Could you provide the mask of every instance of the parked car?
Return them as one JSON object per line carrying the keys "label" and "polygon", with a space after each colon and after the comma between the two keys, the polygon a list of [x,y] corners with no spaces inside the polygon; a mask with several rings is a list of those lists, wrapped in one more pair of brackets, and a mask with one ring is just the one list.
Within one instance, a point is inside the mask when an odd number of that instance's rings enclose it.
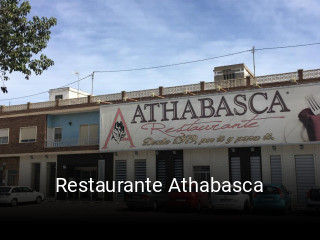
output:
{"label": "parked car", "polygon": [[319,210],[320,208],[320,187],[318,186],[316,187],[312,187],[314,188],[310,189],[307,195],[307,208],[310,209],[315,209]]}
{"label": "parked car", "polygon": [[227,192],[221,191],[212,194],[212,208],[215,210],[237,210],[245,212],[249,211],[251,207],[249,194],[241,192],[236,192],[232,190],[231,192]]}
{"label": "parked car", "polygon": [[254,192],[253,195],[253,206],[254,210],[277,210],[283,212],[285,215],[290,209],[291,211],[291,201],[290,192],[288,192],[284,186],[279,184],[263,184],[263,192]]}
{"label": "parked car", "polygon": [[[196,185],[191,185],[191,191],[189,192],[179,192],[176,190],[172,191],[169,193],[168,206],[169,209],[180,208],[187,208],[199,210],[202,208],[208,207],[208,193],[199,191],[197,193],[195,186]],[[180,184],[180,189],[182,189],[182,184]]]}
{"label": "parked car", "polygon": [[166,192],[157,192],[151,191],[153,192],[145,192],[129,193],[125,193],[125,202],[127,205],[129,209],[142,208],[151,209],[156,210],[162,207],[166,206],[166,205],[168,201],[168,193]]}
{"label": "parked car", "polygon": [[6,204],[10,204],[11,206],[15,206],[19,203],[30,202],[34,202],[39,204],[44,200],[44,196],[43,194],[39,192],[33,191],[28,187],[22,186],[1,186],[0,189],[0,203]]}

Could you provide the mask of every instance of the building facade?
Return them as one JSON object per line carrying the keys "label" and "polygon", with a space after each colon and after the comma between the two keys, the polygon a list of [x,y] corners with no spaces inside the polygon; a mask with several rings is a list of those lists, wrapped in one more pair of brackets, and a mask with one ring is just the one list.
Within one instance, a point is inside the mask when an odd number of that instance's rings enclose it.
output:
{"label": "building facade", "polygon": [[291,192],[294,205],[304,204],[307,192],[312,185],[320,185],[320,119],[316,111],[320,97],[320,69],[273,75],[255,77],[243,63],[215,68],[215,81],[168,88],[162,88],[97,96],[89,96],[76,99],[65,99],[39,103],[14,106],[2,106],[0,116],[0,170],[3,185],[14,184],[26,185],[46,193],[47,197],[74,200],[110,200],[123,198],[123,193],[109,194],[93,194],[87,193],[55,194],[55,177],[61,177],[76,181],[92,179],[109,181],[142,180],[161,181],[165,190],[173,178],[191,177],[198,181],[208,180],[211,176],[218,181],[261,181],[267,183],[281,183]]}

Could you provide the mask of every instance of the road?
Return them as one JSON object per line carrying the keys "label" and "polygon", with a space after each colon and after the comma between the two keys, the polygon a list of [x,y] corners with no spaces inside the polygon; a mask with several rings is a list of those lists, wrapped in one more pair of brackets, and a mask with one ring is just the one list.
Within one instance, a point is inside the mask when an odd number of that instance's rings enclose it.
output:
{"label": "road", "polygon": [[286,216],[274,213],[263,213],[257,214],[255,213],[243,214],[235,212],[217,212],[210,209],[204,209],[200,212],[188,211],[180,211],[170,212],[165,209],[159,211],[143,210],[130,211],[122,205],[117,205],[111,202],[73,202],[47,201],[40,204],[28,204],[20,205],[16,207],[0,206],[0,220],[1,224],[10,223],[96,223],[100,222],[119,223],[180,223],[234,223],[239,224],[248,223],[252,224],[277,223],[320,223],[320,212],[308,212],[301,210],[292,212]]}

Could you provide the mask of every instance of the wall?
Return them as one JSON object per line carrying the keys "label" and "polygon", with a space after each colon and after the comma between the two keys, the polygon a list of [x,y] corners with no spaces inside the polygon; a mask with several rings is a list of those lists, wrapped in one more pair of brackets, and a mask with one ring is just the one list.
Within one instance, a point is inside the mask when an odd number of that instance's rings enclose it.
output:
{"label": "wall", "polygon": [[[86,112],[73,114],[53,115],[48,115],[48,128],[61,127],[62,129],[62,139],[66,139],[79,138],[80,126],[80,125],[87,124],[98,124],[99,126],[99,112],[97,111],[95,112]],[[48,134],[48,139],[50,139],[49,136],[53,137],[52,133],[53,129],[52,129],[50,134]],[[69,122],[73,123],[70,127]]]}
{"label": "wall", "polygon": [[[43,114],[44,115],[35,115],[19,117],[5,118],[1,119],[0,124],[0,129],[5,128],[9,128],[9,144],[0,144],[0,154],[23,153],[40,152],[44,152],[44,148],[47,126],[47,116]],[[29,126],[37,126],[37,138],[36,142],[28,143],[19,143],[20,127],[27,127]]]}
{"label": "wall", "polygon": [[315,182],[315,185],[320,185],[320,146],[316,144],[309,144],[307,145],[303,145],[304,149],[300,149],[299,145],[281,146],[276,146],[276,150],[272,150],[272,146],[266,146],[262,147],[262,172],[263,182],[267,183],[271,183],[271,180],[270,155],[281,155],[282,178],[282,182],[284,186],[285,185],[288,190],[292,192],[292,198],[295,205],[297,202],[297,197],[296,188],[297,190],[296,180],[295,155],[313,155],[314,157]]}
{"label": "wall", "polygon": [[19,170],[20,168],[19,177],[19,185],[31,187],[31,183],[32,175],[31,177],[32,171],[32,163],[40,163],[40,192],[46,194],[47,182],[47,163],[52,162],[57,162],[57,155],[48,155],[47,154],[48,158],[45,157],[45,155],[34,155],[32,160],[29,156],[24,156],[20,157],[20,163]]}
{"label": "wall", "polygon": [[214,148],[210,149],[201,149],[189,150],[191,149],[184,150],[184,177],[194,177],[193,166],[210,166],[210,176],[215,178],[213,179],[221,182],[222,181],[229,180],[229,170],[228,149],[226,148]]}
{"label": "wall", "polygon": [[[55,101],[55,96],[58,95],[63,95],[63,99],[67,99],[78,98],[78,90],[76,89],[70,88],[69,87],[65,88],[51,89],[49,92],[49,101]],[[80,90],[79,93],[79,97],[85,97],[91,94],[84,92]]]}

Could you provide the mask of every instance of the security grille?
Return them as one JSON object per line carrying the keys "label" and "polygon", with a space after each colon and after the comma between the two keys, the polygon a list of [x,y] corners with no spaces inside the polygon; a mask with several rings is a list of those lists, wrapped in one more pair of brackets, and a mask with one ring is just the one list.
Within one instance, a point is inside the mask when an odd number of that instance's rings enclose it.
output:
{"label": "security grille", "polygon": [[156,170],[156,176],[158,182],[159,180],[162,184],[162,188],[165,189],[166,187],[166,160],[164,159],[157,159],[157,163],[156,161],[157,166]]}
{"label": "security grille", "polygon": [[146,179],[146,161],[145,159],[143,160],[135,160],[135,181],[145,181]]}
{"label": "security grille", "polygon": [[241,181],[241,172],[240,157],[231,157],[230,161],[231,169],[231,181],[233,182],[237,181]]}
{"label": "security grille", "polygon": [[[115,173],[116,189],[118,189],[118,181],[126,181],[127,177],[127,169],[126,160],[116,160],[115,163]],[[123,183],[119,193],[117,191],[116,198],[121,200],[124,199],[124,187]]]}
{"label": "security grille", "polygon": [[254,157],[250,157],[251,176],[251,182],[261,181],[261,162],[260,157],[256,157],[258,156]]}
{"label": "security grille", "polygon": [[297,193],[297,197],[298,203],[302,203],[301,204],[305,203],[307,195],[307,193],[310,189],[310,188],[314,186],[315,182],[314,163],[314,159],[312,155],[298,155],[300,156],[295,156],[296,168],[296,177]]}
{"label": "security grille", "polygon": [[282,175],[281,160],[281,156],[279,155],[272,155],[274,156],[270,156],[271,174],[271,182],[275,184],[282,184]]}

